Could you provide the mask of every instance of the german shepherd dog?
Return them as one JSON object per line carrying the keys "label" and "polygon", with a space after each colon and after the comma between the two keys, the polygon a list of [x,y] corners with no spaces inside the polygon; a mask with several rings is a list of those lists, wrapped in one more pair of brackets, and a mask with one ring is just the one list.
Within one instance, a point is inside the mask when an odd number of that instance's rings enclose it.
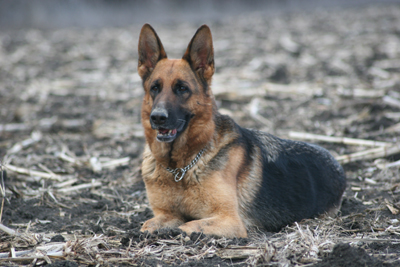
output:
{"label": "german shepherd dog", "polygon": [[190,42],[182,59],[169,59],[157,34],[149,24],[145,24],[141,30],[138,47],[139,56],[138,65],[138,72],[142,80],[145,93],[142,105],[142,120],[146,142],[143,158],[142,173],[146,188],[148,199],[155,217],[143,223],[141,230],[152,232],[161,228],[179,228],[188,234],[194,232],[227,237],[246,237],[248,228],[255,227],[269,231],[276,231],[291,223],[337,210],[341,203],[341,198],[346,185],[343,169],[325,149],[311,144],[281,139],[267,133],[240,127],[229,117],[219,113],[210,87],[214,69],[214,58],[211,32],[208,26],[204,25],[199,28]]}

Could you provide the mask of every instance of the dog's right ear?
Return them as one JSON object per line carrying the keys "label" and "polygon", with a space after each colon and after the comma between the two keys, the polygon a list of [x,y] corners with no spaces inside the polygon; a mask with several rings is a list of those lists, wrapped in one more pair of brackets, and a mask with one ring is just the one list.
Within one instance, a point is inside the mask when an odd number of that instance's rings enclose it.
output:
{"label": "dog's right ear", "polygon": [[144,80],[148,77],[153,70],[158,61],[162,59],[167,57],[166,53],[160,40],[154,29],[148,24],[144,24],[141,30],[138,47],[139,58],[138,65],[138,72],[141,78]]}

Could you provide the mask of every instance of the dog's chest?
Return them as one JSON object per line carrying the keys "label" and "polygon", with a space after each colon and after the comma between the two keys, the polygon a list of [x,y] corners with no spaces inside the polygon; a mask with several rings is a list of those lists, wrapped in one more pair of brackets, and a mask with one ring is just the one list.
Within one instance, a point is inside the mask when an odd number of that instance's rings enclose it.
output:
{"label": "dog's chest", "polygon": [[157,177],[156,179],[145,179],[148,197],[150,203],[153,208],[158,208],[164,210],[168,210],[173,213],[178,214],[184,218],[196,219],[201,218],[204,213],[206,213],[210,206],[208,202],[212,200],[212,197],[203,185],[198,181],[199,177],[193,177],[190,171],[181,181],[175,182],[173,175],[169,174]]}

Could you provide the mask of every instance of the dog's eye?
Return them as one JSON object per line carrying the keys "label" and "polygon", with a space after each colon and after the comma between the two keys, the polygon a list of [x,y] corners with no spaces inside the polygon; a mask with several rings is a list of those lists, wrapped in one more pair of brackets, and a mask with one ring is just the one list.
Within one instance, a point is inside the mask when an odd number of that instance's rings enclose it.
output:
{"label": "dog's eye", "polygon": [[150,88],[151,92],[156,93],[160,92],[159,91],[159,86],[155,85]]}
{"label": "dog's eye", "polygon": [[180,86],[179,85],[178,90],[183,93],[184,92],[188,91],[188,88],[185,86]]}

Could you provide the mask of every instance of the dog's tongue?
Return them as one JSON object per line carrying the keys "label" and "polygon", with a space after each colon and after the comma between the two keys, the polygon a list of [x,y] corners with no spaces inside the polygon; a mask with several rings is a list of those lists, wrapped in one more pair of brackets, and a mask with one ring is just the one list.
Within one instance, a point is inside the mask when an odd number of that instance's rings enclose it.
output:
{"label": "dog's tongue", "polygon": [[177,129],[170,130],[168,129],[161,128],[157,131],[159,131],[159,134],[165,135],[169,134],[170,135],[175,135],[177,133]]}
{"label": "dog's tongue", "polygon": [[162,134],[166,134],[170,131],[167,129],[165,129],[161,128],[160,130],[159,128],[159,133]]}

